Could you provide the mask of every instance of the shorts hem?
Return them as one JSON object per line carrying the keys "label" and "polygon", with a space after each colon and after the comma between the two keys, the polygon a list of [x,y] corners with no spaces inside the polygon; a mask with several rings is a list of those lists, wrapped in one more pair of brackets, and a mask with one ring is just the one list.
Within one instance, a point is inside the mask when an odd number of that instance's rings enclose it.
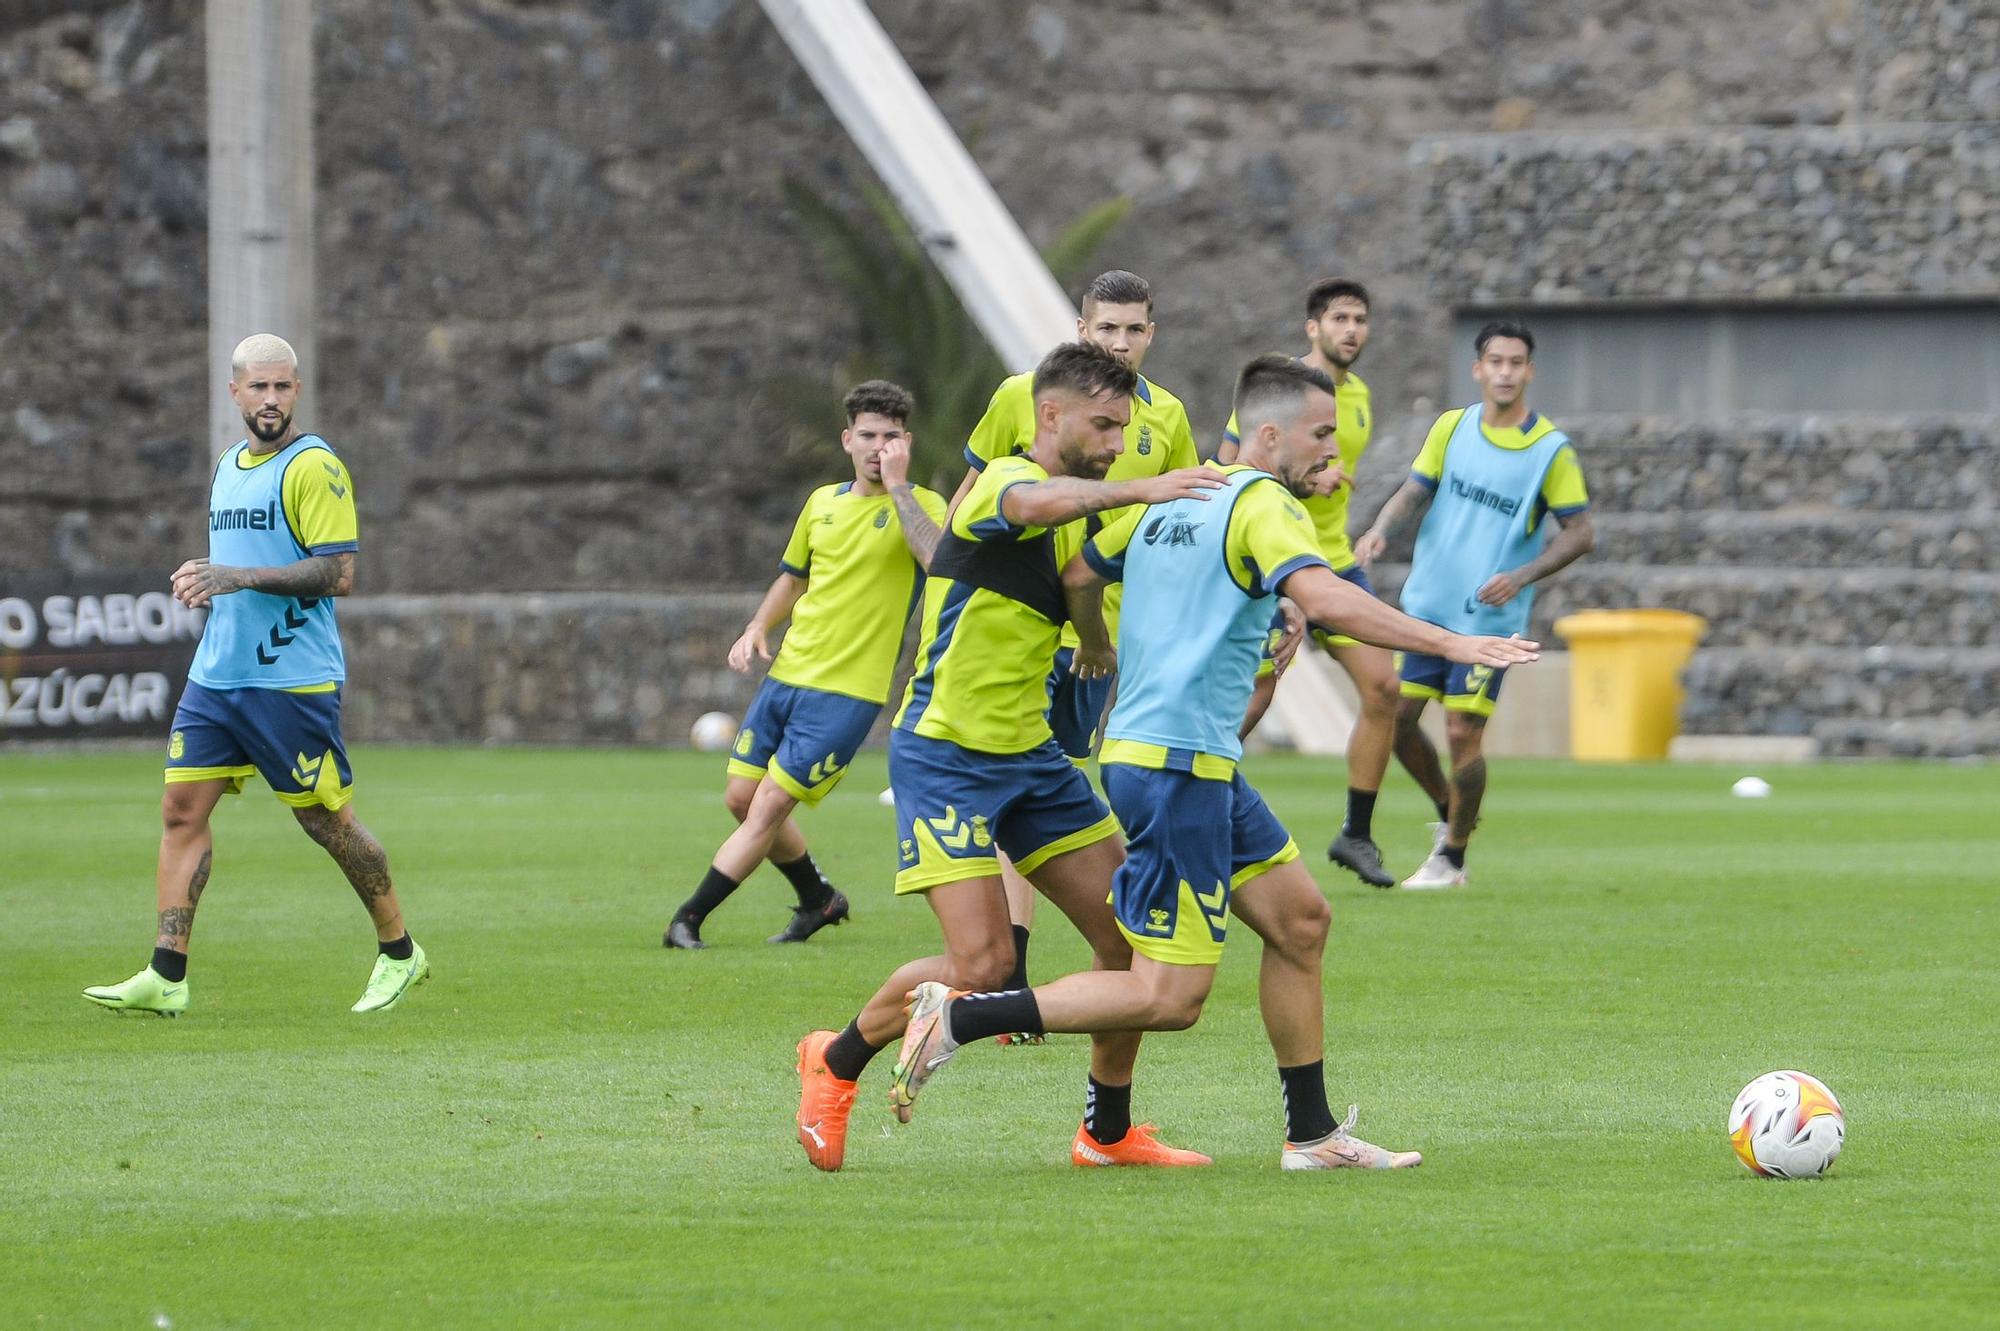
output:
{"label": "shorts hem", "polygon": [[784,771],[774,759],[762,774],[801,804],[810,807],[816,806],[838,783],[845,769],[828,776],[817,786],[806,785]]}
{"label": "shorts hem", "polygon": [[727,775],[759,782],[766,774],[767,766],[754,765],[731,757],[727,764]]}
{"label": "shorts hem", "polygon": [[895,877],[894,894],[898,896],[926,892],[940,886],[987,877],[999,878],[1001,872],[999,860],[994,856],[973,859],[955,860],[946,865],[914,868],[899,871]]}
{"label": "shorts hem", "polygon": [[337,812],[351,801],[354,789],[350,786],[325,794],[316,791],[294,792],[273,792],[280,801],[294,808],[305,808],[321,806],[332,812]]}
{"label": "shorts hem", "polygon": [[1443,705],[1446,710],[1477,715],[1484,717],[1490,717],[1494,714],[1498,700],[1478,695],[1454,695],[1443,698]]}
{"label": "shorts hem", "polygon": [[1132,932],[1122,921],[1118,921],[1118,928],[1135,952],[1159,963],[1181,966],[1218,966],[1225,948],[1221,943],[1190,944],[1184,940],[1148,936]]}
{"label": "shorts hem", "polygon": [[1230,881],[1230,887],[1233,892],[1264,873],[1285,864],[1298,860],[1301,854],[1295,840],[1288,838],[1286,844],[1276,854],[1246,866],[1233,872]]}
{"label": "shorts hem", "polygon": [[1405,698],[1432,700],[1440,699],[1444,696],[1441,689],[1433,686],[1420,684],[1405,680],[1400,683],[1400,695]]}
{"label": "shorts hem", "polygon": [[244,779],[258,774],[255,765],[198,767],[170,766],[164,769],[164,781],[169,784],[201,781],[215,779],[224,779],[231,783],[230,793],[240,792]]}
{"label": "shorts hem", "polygon": [[1122,833],[1115,815],[1108,814],[1089,826],[1060,838],[1014,861],[1015,870],[1025,877],[1060,855],[1084,848]]}

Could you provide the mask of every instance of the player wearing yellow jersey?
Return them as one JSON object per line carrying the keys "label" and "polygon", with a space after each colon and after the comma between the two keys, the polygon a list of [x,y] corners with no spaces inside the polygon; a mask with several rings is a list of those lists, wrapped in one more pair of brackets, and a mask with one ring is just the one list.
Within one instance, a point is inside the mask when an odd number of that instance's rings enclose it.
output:
{"label": "player wearing yellow jersey", "polygon": [[[1328,375],[1336,386],[1339,450],[1338,465],[1322,476],[1318,490],[1301,500],[1313,519],[1322,550],[1335,574],[1372,595],[1374,590],[1347,534],[1348,506],[1360,460],[1372,436],[1372,409],[1367,384],[1351,369],[1366,347],[1370,331],[1370,296],[1361,283],[1341,277],[1318,280],[1305,295],[1305,331],[1310,347],[1301,362]],[[1399,690],[1393,657],[1386,649],[1317,627],[1312,637],[1349,675],[1359,698],[1359,713],[1350,732],[1346,753],[1348,790],[1343,824],[1327,851],[1328,858],[1377,888],[1394,886],[1372,835],[1372,817],[1394,742]],[[1268,652],[1242,728],[1246,736],[1267,709],[1283,665],[1281,651]],[[1238,445],[1237,421],[1232,415],[1217,459],[1233,461]],[[1443,819],[1448,793],[1440,775],[1434,788],[1426,787]],[[1427,767],[1412,768],[1414,774],[1438,768],[1434,752]]]}
{"label": "player wearing yellow jersey", "polygon": [[[1526,632],[1535,584],[1587,553],[1595,543],[1583,473],[1567,436],[1528,407],[1526,392],[1534,377],[1532,332],[1516,322],[1491,322],[1476,335],[1473,376],[1483,390],[1480,403],[1444,413],[1432,427],[1406,481],[1354,547],[1364,563],[1378,557],[1397,534],[1415,520],[1421,523],[1400,605],[1413,616],[1456,631],[1506,634]],[[1412,890],[1464,886],[1466,845],[1477,824],[1486,784],[1482,731],[1498,697],[1504,670],[1454,665],[1436,656],[1406,653],[1401,660],[1402,697],[1397,720],[1397,749],[1414,772],[1429,748],[1417,726],[1428,701],[1442,698],[1452,762],[1448,817],[1429,859],[1401,885]]]}
{"label": "player wearing yellow jersey", "polygon": [[[1208,503],[1171,502],[1127,514],[1092,538],[1063,577],[1081,635],[1083,668],[1122,671],[1101,754],[1105,790],[1133,842],[1113,886],[1117,923],[1137,955],[1130,969],[1072,975],[1029,991],[955,994],[937,981],[916,988],[897,1067],[897,1088],[908,1103],[961,1045],[1004,1031],[1176,1030],[1194,1025],[1210,992],[1232,911],[1265,940],[1258,995],[1283,1086],[1288,1131],[1280,1162],[1285,1170],[1415,1166],[1421,1157],[1363,1143],[1331,1115],[1324,1082],[1324,1014],[1320,967],[1331,914],[1286,831],[1236,767],[1242,748],[1237,731],[1257,672],[1259,649],[1281,588],[1316,620],[1371,639],[1497,666],[1534,659],[1534,644],[1457,635],[1403,615],[1331,572],[1307,512],[1298,504],[1336,457],[1334,386],[1326,374],[1280,355],[1253,361],[1238,377],[1236,402],[1247,431],[1239,464],[1220,469],[1226,483]],[[1108,579],[1125,582],[1124,613],[1115,655],[1092,600]]]}
{"label": "player wearing yellow jersey", "polygon": [[377,934],[379,955],[355,1013],[387,1010],[430,973],[424,950],[409,937],[383,848],[354,815],[352,776],[340,729],[341,687],[347,674],[333,601],[352,592],[359,544],[352,479],[325,440],[293,423],[302,381],[294,348],[274,334],[255,334],[234,348],[229,389],[249,434],[219,457],[210,487],[209,555],[184,562],[172,576],[172,594],[184,605],[210,611],[173,723],[167,758],[156,881],[157,931],[151,964],[121,984],[88,987],[83,996],[105,1008],[176,1016],[188,1007],[187,963],[193,920],[212,868],[211,817],[220,800],[254,774],[262,777],[308,835],[332,856],[369,913]]}
{"label": "player wearing yellow jersey", "polygon": [[[799,900],[791,920],[769,943],[803,942],[820,929],[848,919],[850,902],[828,883],[814,862],[791,813],[801,803],[813,807],[837,784],[885,705],[904,631],[946,508],[940,495],[906,484],[912,395],[894,383],[872,379],[853,388],[843,402],[849,424],[840,441],[853,466],[854,480],[820,487],[808,496],[780,562],[780,572],[727,658],[732,669],[748,674],[755,660],[771,664],[732,749],[724,802],[740,825],[723,844],[694,893],[676,912],[662,940],[668,948],[701,949],[700,925],[766,857],[788,878]],[[791,625],[774,661],[768,635],[789,615]]]}
{"label": "player wearing yellow jersey", "polygon": [[[890,739],[890,769],[898,821],[897,893],[921,893],[939,920],[945,952],[903,965],[842,1031],[814,1031],[798,1044],[801,1091],[797,1137],[816,1168],[840,1169],[858,1075],[903,1027],[906,996],[919,983],[938,979],[960,989],[1004,987],[1015,965],[998,857],[1003,852],[1079,928],[1102,969],[1123,969],[1131,956],[1107,905],[1112,876],[1124,855],[1117,821],[1051,735],[1045,687],[1067,612],[1058,571],[1084,540],[1084,519],[1107,510],[1215,490],[1222,478],[1202,467],[1117,483],[1102,479],[1121,451],[1136,375],[1094,344],[1077,343],[1052,350],[1035,371],[1036,434],[1026,453],[992,461],[953,510],[930,565],[916,665]],[[1084,1135],[1122,1163],[1167,1164],[1175,1154],[1129,1124],[1129,1094],[1139,1037],[1120,1033],[1094,1041]]]}
{"label": "player wearing yellow jersey", "polygon": [[[1139,374],[1157,334],[1152,291],[1144,279],[1124,270],[1110,270],[1091,280],[1079,306],[1078,337],[1105,350],[1136,373],[1122,450],[1105,476],[1110,482],[1137,479],[1197,465],[1200,460],[1185,408],[1175,395]],[[1115,681],[1109,677],[1084,679],[1069,669],[1078,640],[1073,626],[1064,624],[1055,663],[1047,682],[1049,726],[1062,750],[1080,764],[1090,756]],[[1033,375],[1025,372],[1002,381],[965,448],[970,469],[957,494],[962,499],[990,462],[1026,451],[1036,435]],[[1025,984],[1027,950],[1034,909],[1034,890],[1003,856],[1002,867],[1016,947],[1016,984]],[[1113,586],[1105,597],[1104,612],[1115,634],[1121,589]],[[1117,516],[1107,512],[1087,520],[1087,531],[1094,531]]]}

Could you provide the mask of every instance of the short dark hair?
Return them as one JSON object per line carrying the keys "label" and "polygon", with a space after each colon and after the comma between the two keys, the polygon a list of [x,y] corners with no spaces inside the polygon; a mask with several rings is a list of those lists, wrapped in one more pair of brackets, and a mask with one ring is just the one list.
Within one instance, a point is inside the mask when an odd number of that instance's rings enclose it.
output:
{"label": "short dark hair", "polygon": [[1153,298],[1149,284],[1137,275],[1126,270],[1109,270],[1095,277],[1085,290],[1080,308],[1093,304],[1134,304],[1143,303],[1150,318],[1153,310]]}
{"label": "short dark hair", "polygon": [[1046,355],[1035,369],[1032,385],[1033,395],[1038,398],[1051,389],[1066,389],[1088,397],[1110,394],[1130,397],[1138,387],[1138,374],[1111,354],[1089,341],[1061,344]]}
{"label": "short dark hair", "polygon": [[850,425],[862,414],[877,414],[906,424],[915,411],[915,397],[906,389],[888,380],[872,379],[856,385],[846,395],[843,404],[847,420]]}
{"label": "short dark hair", "polygon": [[1521,340],[1527,348],[1528,358],[1532,360],[1535,347],[1534,336],[1525,324],[1508,320],[1496,320],[1487,323],[1481,327],[1474,339],[1475,357],[1482,356],[1487,344],[1495,338],[1502,337]]}
{"label": "short dark hair", "polygon": [[1287,355],[1274,353],[1258,357],[1244,366],[1237,377],[1233,403],[1240,435],[1246,438],[1256,428],[1267,421],[1292,418],[1302,406],[1305,392],[1316,389],[1333,397],[1337,389],[1333,381],[1325,372]]}
{"label": "short dark hair", "polygon": [[1306,295],[1306,317],[1316,322],[1336,299],[1346,298],[1356,300],[1366,308],[1372,308],[1372,301],[1365,287],[1357,281],[1340,277],[1328,277],[1315,282]]}

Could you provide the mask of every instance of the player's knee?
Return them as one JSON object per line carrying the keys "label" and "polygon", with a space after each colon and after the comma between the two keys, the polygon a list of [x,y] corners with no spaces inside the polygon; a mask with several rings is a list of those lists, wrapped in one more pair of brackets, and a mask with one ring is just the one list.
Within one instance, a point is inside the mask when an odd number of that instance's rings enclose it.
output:
{"label": "player's knee", "polygon": [[1205,998],[1205,994],[1177,993],[1156,993],[1147,1025],[1152,1029],[1162,1031],[1177,1031],[1189,1029],[1197,1023],[1202,1012]]}
{"label": "player's knee", "polygon": [[1386,674],[1378,678],[1361,680],[1357,688],[1360,705],[1364,713],[1383,719],[1394,719],[1400,722],[1403,702],[1400,691],[1400,683],[1394,674]]}
{"label": "player's knee", "polygon": [[1455,748],[1464,747],[1476,751],[1484,728],[1483,718],[1467,712],[1448,711],[1446,715],[1446,736]]}
{"label": "player's knee", "polygon": [[169,835],[186,835],[199,832],[208,822],[207,811],[181,787],[169,784],[162,800],[162,825]]}
{"label": "player's knee", "polygon": [[1331,910],[1326,898],[1316,891],[1301,894],[1297,906],[1289,913],[1282,932],[1284,949],[1288,955],[1304,958],[1317,958],[1322,955],[1330,933]]}
{"label": "player's knee", "polygon": [[1421,720],[1423,709],[1423,700],[1398,696],[1395,710],[1395,723],[1398,740],[1414,739],[1421,736]]}
{"label": "player's knee", "polygon": [[748,787],[736,782],[731,782],[725,789],[723,799],[726,809],[739,824],[747,819],[753,802],[755,787]]}
{"label": "player's knee", "polygon": [[951,959],[952,976],[947,982],[951,987],[976,992],[991,992],[1005,989],[1012,977],[1015,964],[1015,953],[1011,938],[997,940],[970,952],[954,953]]}

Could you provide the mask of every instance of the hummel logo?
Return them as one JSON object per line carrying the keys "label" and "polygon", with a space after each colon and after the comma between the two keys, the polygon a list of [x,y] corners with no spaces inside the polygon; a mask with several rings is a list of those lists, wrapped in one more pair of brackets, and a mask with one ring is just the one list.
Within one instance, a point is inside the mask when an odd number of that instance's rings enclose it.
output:
{"label": "hummel logo", "polygon": [[328,477],[328,490],[338,498],[346,497],[347,488],[340,483],[340,470],[334,464],[323,462],[322,466]]}

